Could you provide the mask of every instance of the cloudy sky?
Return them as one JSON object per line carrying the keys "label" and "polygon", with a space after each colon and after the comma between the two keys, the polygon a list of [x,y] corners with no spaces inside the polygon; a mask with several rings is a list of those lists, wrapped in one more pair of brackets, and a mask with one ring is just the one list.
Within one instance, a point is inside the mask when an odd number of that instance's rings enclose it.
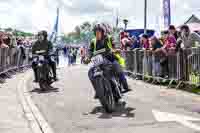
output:
{"label": "cloudy sky", "polygon": [[[28,31],[35,32],[41,29],[45,29],[49,31],[52,30],[56,15],[56,8],[59,7],[60,9],[60,31],[66,33],[72,30],[76,25],[81,23],[85,21],[92,21],[96,20],[105,21],[114,24],[117,10],[121,19],[127,18],[130,21],[129,26],[131,28],[143,28],[143,8],[144,0],[0,0],[0,27],[12,27]],[[176,25],[182,24],[184,22],[192,15],[190,14],[195,14],[200,18],[200,0],[171,0],[172,23]],[[162,0],[148,0],[148,28],[159,28],[163,22],[161,18],[162,14]]]}

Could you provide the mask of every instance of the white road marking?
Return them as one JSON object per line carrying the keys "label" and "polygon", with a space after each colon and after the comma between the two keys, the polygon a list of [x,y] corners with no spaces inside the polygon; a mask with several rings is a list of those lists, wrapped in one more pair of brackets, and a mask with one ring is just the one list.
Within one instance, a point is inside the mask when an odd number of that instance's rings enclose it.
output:
{"label": "white road marking", "polygon": [[172,113],[165,112],[161,112],[157,110],[152,110],[152,112],[157,121],[162,122],[176,122],[181,124],[187,127],[197,131],[200,131],[200,126],[197,125],[192,123],[192,122],[189,121],[200,121],[200,118],[195,118],[188,116],[180,115]]}

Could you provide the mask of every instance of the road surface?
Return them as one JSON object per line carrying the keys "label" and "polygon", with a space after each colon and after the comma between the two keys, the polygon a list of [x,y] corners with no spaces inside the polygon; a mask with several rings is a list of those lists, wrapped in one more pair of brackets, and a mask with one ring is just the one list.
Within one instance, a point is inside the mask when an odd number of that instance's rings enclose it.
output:
{"label": "road surface", "polygon": [[129,79],[129,83],[133,91],[126,95],[125,97],[127,104],[125,108],[119,106],[115,113],[111,114],[106,114],[99,104],[98,100],[93,100],[94,93],[87,76],[88,66],[77,65],[76,66],[70,67],[65,66],[58,69],[59,81],[52,85],[57,88],[57,90],[45,93],[40,93],[37,88],[37,85],[32,83],[33,78],[29,80],[27,86],[30,90],[30,93],[34,101],[46,120],[53,129],[55,133],[148,133],[196,133],[200,132],[200,116],[198,113],[192,112],[192,108],[199,106],[199,96],[185,92],[171,89],[166,89],[165,87],[155,86],[139,81]]}

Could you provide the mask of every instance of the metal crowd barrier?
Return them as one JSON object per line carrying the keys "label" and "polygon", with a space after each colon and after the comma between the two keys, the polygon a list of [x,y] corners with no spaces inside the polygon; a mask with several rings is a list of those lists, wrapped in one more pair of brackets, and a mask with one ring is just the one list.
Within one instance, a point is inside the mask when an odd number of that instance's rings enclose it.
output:
{"label": "metal crowd barrier", "polygon": [[188,57],[188,67],[187,65],[188,69],[189,75],[188,74],[189,78],[189,83],[194,84],[200,85],[200,48],[192,48],[191,53]]}
{"label": "metal crowd barrier", "polygon": [[9,72],[18,70],[22,68],[24,68],[30,66],[29,55],[29,54],[31,50],[32,49],[24,48],[25,55],[24,53],[23,55],[21,49],[16,47],[17,48],[0,48],[0,75],[4,74],[8,74]]}
{"label": "metal crowd barrier", "polygon": [[126,71],[131,74],[135,77],[141,79],[145,79],[152,80],[152,82],[164,80],[170,80],[169,85],[170,85],[174,82],[178,83],[182,82],[186,82],[197,85],[200,85],[200,48],[194,48],[190,49],[182,49],[178,52],[173,49],[169,49],[166,56],[163,52],[157,53],[156,53],[151,50],[136,49],[129,51],[124,51],[123,55],[124,55],[126,62]]}

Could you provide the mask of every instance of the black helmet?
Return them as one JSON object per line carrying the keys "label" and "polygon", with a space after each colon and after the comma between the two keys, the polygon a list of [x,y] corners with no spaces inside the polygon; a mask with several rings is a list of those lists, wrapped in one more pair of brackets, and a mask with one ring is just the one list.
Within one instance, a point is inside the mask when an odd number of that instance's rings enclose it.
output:
{"label": "black helmet", "polygon": [[106,33],[106,29],[104,25],[99,23],[95,25],[93,31],[95,35],[96,33],[96,31],[102,31],[103,35],[104,34]]}
{"label": "black helmet", "polygon": [[47,39],[48,35],[47,31],[43,30],[44,31],[41,31],[43,36],[44,36],[45,39]]}
{"label": "black helmet", "polygon": [[38,37],[40,35],[44,36],[44,39],[47,39],[48,35],[47,31],[43,30],[39,32],[38,33]]}

